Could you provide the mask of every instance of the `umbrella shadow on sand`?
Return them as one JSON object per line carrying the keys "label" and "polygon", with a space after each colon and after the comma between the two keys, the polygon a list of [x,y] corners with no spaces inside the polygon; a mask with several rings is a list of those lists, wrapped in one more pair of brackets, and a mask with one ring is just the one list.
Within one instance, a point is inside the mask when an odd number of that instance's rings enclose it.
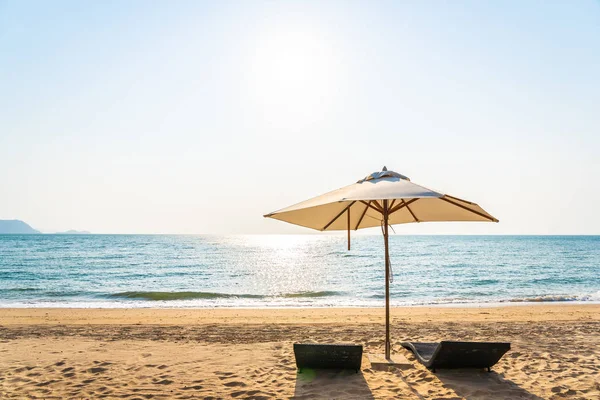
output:
{"label": "umbrella shadow on sand", "polygon": [[537,400],[543,400],[543,398],[536,395],[519,386],[514,382],[504,377],[504,375],[494,372],[480,371],[469,369],[463,370],[440,370],[435,373],[435,377],[446,387],[454,391],[459,396],[468,400],[476,398],[479,399],[483,398],[491,400],[513,398]]}
{"label": "umbrella shadow on sand", "polygon": [[321,399],[344,398],[375,399],[361,371],[357,373],[349,370],[344,371],[334,370],[319,370],[304,368],[302,373],[297,373],[295,389],[293,399]]}

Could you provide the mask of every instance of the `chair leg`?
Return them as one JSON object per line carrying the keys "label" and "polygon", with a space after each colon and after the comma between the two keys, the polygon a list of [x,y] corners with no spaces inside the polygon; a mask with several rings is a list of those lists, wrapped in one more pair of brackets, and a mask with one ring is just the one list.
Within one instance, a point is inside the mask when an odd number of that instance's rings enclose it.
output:
{"label": "chair leg", "polygon": [[487,367],[487,371],[490,372],[491,372],[491,368],[489,367]]}

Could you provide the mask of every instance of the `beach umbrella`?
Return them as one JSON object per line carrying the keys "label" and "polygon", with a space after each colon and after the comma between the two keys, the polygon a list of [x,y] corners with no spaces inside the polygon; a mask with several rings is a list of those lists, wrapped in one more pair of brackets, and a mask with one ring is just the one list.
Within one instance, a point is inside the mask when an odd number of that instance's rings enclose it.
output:
{"label": "beach umbrella", "polygon": [[267,217],[322,231],[346,230],[348,234],[348,249],[350,249],[350,230],[381,226],[383,232],[385,257],[385,292],[386,322],[385,359],[390,360],[389,291],[390,276],[391,269],[389,256],[388,227],[394,224],[447,221],[476,221],[497,222],[499,221],[475,203],[435,191],[414,183],[407,177],[383,167],[383,171],[373,173],[355,183],[265,215]]}

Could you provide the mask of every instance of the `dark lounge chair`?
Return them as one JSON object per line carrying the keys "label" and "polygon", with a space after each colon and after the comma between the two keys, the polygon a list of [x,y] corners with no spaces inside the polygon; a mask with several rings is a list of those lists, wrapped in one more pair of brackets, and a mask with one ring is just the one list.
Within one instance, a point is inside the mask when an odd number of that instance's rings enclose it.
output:
{"label": "dark lounge chair", "polygon": [[362,345],[343,344],[306,344],[294,343],[293,347],[298,370],[301,374],[303,368],[324,369],[352,369],[358,372],[361,367],[363,349]]}
{"label": "dark lounge chair", "polygon": [[510,348],[510,343],[465,342],[445,341],[437,343],[404,342],[400,345],[413,352],[418,361],[434,372],[438,368],[486,368],[490,370]]}

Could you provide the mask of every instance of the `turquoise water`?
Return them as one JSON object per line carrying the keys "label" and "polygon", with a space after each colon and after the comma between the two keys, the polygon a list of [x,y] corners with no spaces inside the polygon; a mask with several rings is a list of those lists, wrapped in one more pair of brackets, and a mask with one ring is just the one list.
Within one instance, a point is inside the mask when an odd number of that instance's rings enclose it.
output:
{"label": "turquoise water", "polygon": [[[159,235],[0,235],[0,307],[292,307],[315,306],[382,306],[384,297],[383,241],[382,236],[354,236],[350,252],[343,236],[304,235],[199,236]],[[390,250],[394,279],[391,285],[391,304],[396,305],[463,304],[557,301],[600,302],[600,236],[397,236],[390,236]]]}

